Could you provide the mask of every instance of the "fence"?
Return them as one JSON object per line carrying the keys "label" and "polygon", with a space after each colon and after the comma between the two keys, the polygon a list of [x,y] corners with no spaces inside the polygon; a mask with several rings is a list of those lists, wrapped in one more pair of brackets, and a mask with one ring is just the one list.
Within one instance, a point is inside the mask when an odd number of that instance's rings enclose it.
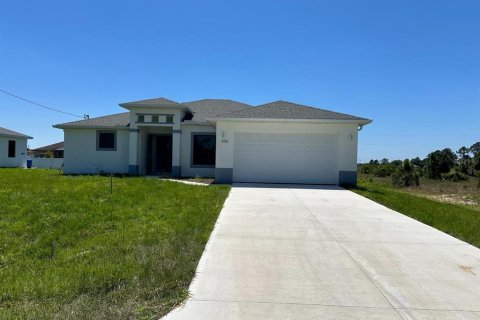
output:
{"label": "fence", "polygon": [[61,168],[64,161],[64,159],[62,158],[32,158],[32,167],[50,169],[59,169]]}

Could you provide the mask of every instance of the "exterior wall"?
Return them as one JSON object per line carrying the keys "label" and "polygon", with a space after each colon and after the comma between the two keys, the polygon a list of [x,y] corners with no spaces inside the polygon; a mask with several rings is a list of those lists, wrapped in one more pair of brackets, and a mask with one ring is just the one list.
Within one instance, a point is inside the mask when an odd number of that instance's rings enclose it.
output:
{"label": "exterior wall", "polygon": [[124,129],[110,129],[117,132],[116,141],[116,151],[97,151],[97,129],[64,129],[64,172],[67,174],[87,174],[110,173],[117,173],[124,174],[129,172],[129,131]]}
{"label": "exterior wall", "polygon": [[[8,137],[0,136],[0,167],[26,167],[27,151],[27,139],[23,138]],[[16,141],[16,145],[15,156],[14,158],[8,158],[8,141],[10,140]]]}
{"label": "exterior wall", "polygon": [[[197,176],[206,177],[215,177],[215,168],[206,168],[192,167],[191,165],[192,137],[192,133],[203,132],[211,133],[215,133],[216,129],[210,125],[192,125],[181,125],[181,151],[180,155],[181,171],[182,176],[187,177],[193,177]],[[217,144],[218,147],[218,141]]]}
{"label": "exterior wall", "polygon": [[356,124],[322,124],[291,122],[247,122],[225,121],[218,121],[216,126],[217,130],[216,163],[216,180],[220,183],[230,183],[232,179],[233,168],[234,140],[235,133],[244,132],[299,134],[338,134],[338,158],[339,184],[348,183],[356,184],[357,158],[357,148],[358,130]]}

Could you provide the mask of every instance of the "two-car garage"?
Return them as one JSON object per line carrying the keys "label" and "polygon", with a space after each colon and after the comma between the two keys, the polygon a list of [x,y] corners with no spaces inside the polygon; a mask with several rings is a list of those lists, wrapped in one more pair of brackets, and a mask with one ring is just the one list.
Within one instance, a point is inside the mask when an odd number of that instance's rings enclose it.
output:
{"label": "two-car garage", "polygon": [[216,150],[215,179],[217,183],[245,182],[260,183],[330,184],[339,185],[354,185],[357,181],[357,153],[359,128],[371,122],[371,120],[337,112],[281,101],[277,101],[256,107],[248,108],[215,117],[209,120],[216,126]]}
{"label": "two-car garage", "polygon": [[338,184],[338,134],[293,134],[271,133],[249,133],[236,133],[234,140],[233,165],[233,182],[251,182],[284,183]]}

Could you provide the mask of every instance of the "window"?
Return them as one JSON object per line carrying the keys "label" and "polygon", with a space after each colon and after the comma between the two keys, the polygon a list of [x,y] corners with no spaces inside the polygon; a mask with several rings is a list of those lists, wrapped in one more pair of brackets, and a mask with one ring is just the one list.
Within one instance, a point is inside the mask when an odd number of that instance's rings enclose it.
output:
{"label": "window", "polygon": [[170,116],[166,116],[166,123],[173,123],[173,115],[168,115]]}
{"label": "window", "polygon": [[145,122],[145,116],[143,115],[138,115],[137,118],[137,122],[141,123]]}
{"label": "window", "polygon": [[9,140],[8,143],[8,157],[10,158],[14,158],[16,153],[16,141],[12,140]]}
{"label": "window", "polygon": [[116,149],[116,132],[109,131],[111,132],[103,131],[97,131],[97,151],[115,151]]}
{"label": "window", "polygon": [[152,123],[158,123],[159,121],[159,116],[157,115],[152,115]]}
{"label": "window", "polygon": [[192,134],[192,166],[214,166],[215,164],[216,138],[217,137],[213,134]]}

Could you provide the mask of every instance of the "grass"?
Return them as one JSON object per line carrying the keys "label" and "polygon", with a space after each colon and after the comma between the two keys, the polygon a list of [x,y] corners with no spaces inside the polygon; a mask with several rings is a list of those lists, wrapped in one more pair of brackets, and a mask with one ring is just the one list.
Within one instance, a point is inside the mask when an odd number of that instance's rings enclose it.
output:
{"label": "grass", "polygon": [[[480,179],[475,177],[469,177],[469,180],[461,181],[437,180],[421,177],[419,187],[411,187],[402,189],[402,190],[411,194],[424,197],[442,202],[457,204],[466,204],[471,208],[480,211]],[[376,177],[371,174],[360,174],[360,180],[366,180],[393,188],[391,177]]]}
{"label": "grass", "polygon": [[113,194],[110,193],[110,178],[97,176],[63,176],[51,170],[0,169],[0,319],[148,319],[159,318],[188,296],[188,287],[195,273],[196,266],[229,190],[228,186],[214,185],[207,187],[193,186],[154,179],[113,177]]}
{"label": "grass", "polygon": [[372,180],[360,179],[357,188],[350,189],[359,194],[422,222],[480,248],[480,214],[475,208],[471,206],[441,202],[429,199],[422,196],[418,196],[405,189],[396,189],[386,184],[383,184]]}

